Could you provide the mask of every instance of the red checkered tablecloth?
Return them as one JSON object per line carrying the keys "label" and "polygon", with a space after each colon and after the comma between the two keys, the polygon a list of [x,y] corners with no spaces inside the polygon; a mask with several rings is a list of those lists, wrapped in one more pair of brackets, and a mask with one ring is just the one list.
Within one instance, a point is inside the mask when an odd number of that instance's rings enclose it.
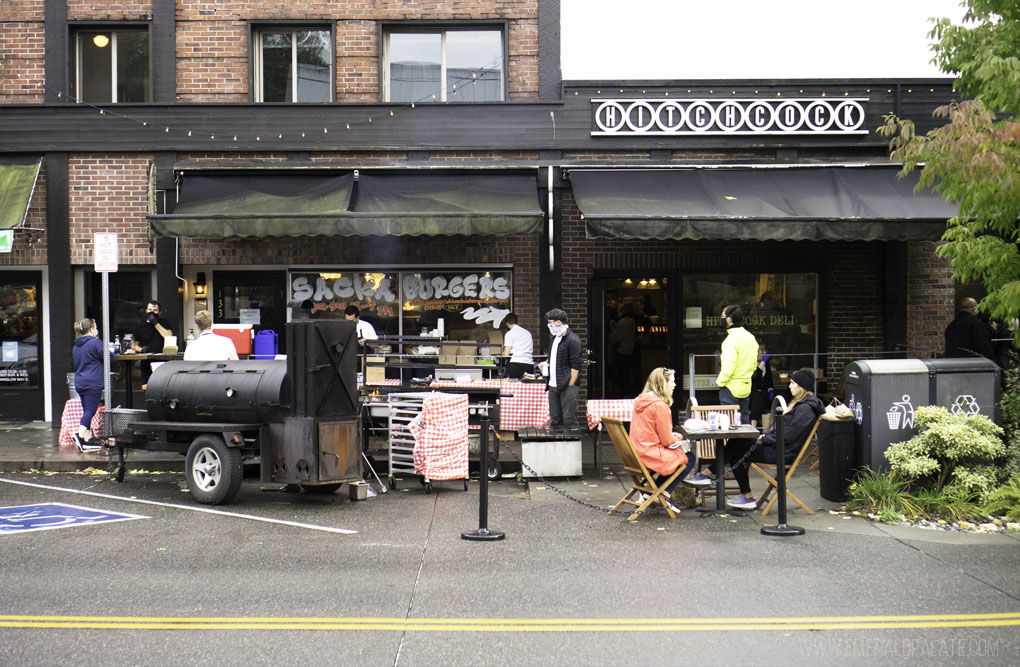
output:
{"label": "red checkered tablecloth", "polygon": [[446,394],[436,392],[423,398],[422,412],[409,423],[408,427],[415,439],[413,454],[415,473],[423,475],[427,480],[463,479],[468,477],[468,396],[464,394]]}
{"label": "red checkered tablecloth", "polygon": [[632,421],[634,399],[593,399],[586,402],[586,408],[587,422],[589,430],[601,429],[601,422],[603,416],[617,419],[626,422]]}
{"label": "red checkered tablecloth", "polygon": [[[83,413],[80,399],[70,399],[65,404],[61,420],[61,426],[58,438],[58,442],[59,446],[73,446],[72,434],[76,433]],[[105,408],[101,405],[98,411],[92,420],[92,431],[95,436],[101,425],[101,419],[100,414]]]}
{"label": "red checkered tablecloth", "polygon": [[543,383],[532,383],[502,380],[481,380],[465,382],[435,381],[431,387],[453,387],[483,389],[499,389],[501,394],[500,403],[500,418],[499,429],[503,431],[518,430],[524,428],[545,428],[549,423],[548,397]]}

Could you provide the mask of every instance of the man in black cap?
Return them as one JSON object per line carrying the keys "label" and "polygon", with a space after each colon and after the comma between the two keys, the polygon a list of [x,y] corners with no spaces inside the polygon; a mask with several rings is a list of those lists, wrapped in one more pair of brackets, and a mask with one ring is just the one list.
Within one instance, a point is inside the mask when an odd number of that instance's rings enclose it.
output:
{"label": "man in black cap", "polygon": [[947,327],[945,331],[945,358],[967,358],[977,356],[981,356],[995,361],[995,354],[992,346],[988,328],[977,315],[977,301],[973,298],[968,297],[961,300],[959,305],[960,310],[956,317]]}

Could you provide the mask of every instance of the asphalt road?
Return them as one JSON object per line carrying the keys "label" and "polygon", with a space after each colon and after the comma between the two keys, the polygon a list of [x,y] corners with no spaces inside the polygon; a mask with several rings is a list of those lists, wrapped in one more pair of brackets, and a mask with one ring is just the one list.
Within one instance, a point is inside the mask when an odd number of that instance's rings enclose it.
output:
{"label": "asphalt road", "polygon": [[[478,484],[440,483],[431,495],[414,482],[362,502],[350,502],[346,490],[327,496],[286,493],[247,479],[235,503],[214,509],[191,502],[181,474],[131,475],[120,485],[103,476],[0,474],[0,508],[54,502],[147,517],[131,520],[0,535],[0,665],[294,665],[298,664],[415,665],[671,665],[675,664],[772,665],[1015,665],[1020,663],[1020,538],[922,535],[918,529],[887,531],[859,519],[821,518],[800,538],[762,537],[757,519],[682,514],[673,522],[663,514],[631,522],[572,503],[542,485],[506,480],[490,486],[489,528],[507,533],[503,542],[468,542],[460,534],[478,527]],[[623,492],[618,480],[570,483],[568,491],[597,505],[611,505]],[[85,490],[122,499],[67,492]]]}

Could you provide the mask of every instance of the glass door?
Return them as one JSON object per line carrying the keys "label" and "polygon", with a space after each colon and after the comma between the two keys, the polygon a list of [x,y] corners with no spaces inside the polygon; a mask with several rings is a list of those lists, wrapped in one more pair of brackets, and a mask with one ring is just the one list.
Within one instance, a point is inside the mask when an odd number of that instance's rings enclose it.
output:
{"label": "glass door", "polygon": [[0,422],[11,422],[41,420],[44,416],[44,390],[41,372],[42,342],[40,335],[41,311],[41,274],[37,272],[0,272],[0,358]]}
{"label": "glass door", "polygon": [[598,278],[592,281],[591,294],[592,348],[595,352],[597,363],[592,390],[602,398],[631,398],[639,394],[650,371],[654,368],[668,365],[669,353],[668,340],[669,278],[635,271],[633,277],[614,278]]}
{"label": "glass door", "polygon": [[276,331],[279,351],[285,350],[286,297],[286,271],[214,271],[213,276],[213,289],[214,301],[212,314],[214,324],[250,324],[255,332],[269,330]]}

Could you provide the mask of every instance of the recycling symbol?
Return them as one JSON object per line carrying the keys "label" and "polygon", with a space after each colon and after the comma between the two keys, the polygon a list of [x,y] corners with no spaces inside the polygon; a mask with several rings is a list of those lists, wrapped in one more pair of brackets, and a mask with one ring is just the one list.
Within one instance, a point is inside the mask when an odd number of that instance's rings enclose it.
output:
{"label": "recycling symbol", "polygon": [[980,413],[980,407],[975,398],[971,395],[959,395],[950,407],[950,412],[954,415],[972,416]]}

